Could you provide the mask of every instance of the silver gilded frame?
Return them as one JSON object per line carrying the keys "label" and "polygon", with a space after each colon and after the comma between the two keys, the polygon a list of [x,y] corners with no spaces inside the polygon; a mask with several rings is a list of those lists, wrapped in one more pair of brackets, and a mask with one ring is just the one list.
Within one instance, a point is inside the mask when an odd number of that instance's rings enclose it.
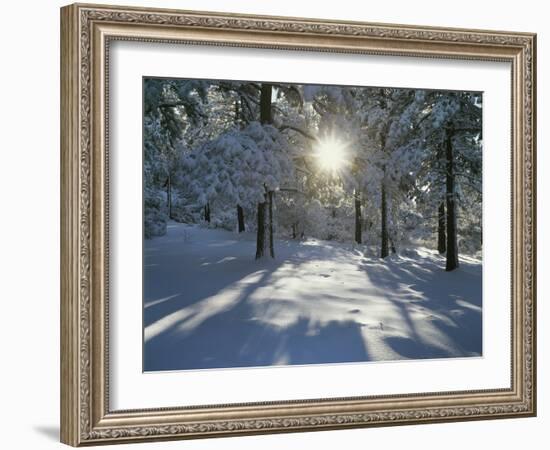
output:
{"label": "silver gilded frame", "polygon": [[[154,440],[320,430],[327,429],[532,416],[536,414],[536,311],[535,307],[536,243],[535,139],[536,34],[527,33],[458,29],[229,14],[75,4],[61,9],[61,404],[61,441],[74,446]],[[506,61],[512,66],[512,268],[512,325],[511,386],[507,389],[427,393],[400,395],[263,402],[199,407],[186,406],[149,410],[113,411],[109,408],[108,359],[109,286],[108,197],[108,88],[109,44],[114,40],[229,46],[439,58]]]}

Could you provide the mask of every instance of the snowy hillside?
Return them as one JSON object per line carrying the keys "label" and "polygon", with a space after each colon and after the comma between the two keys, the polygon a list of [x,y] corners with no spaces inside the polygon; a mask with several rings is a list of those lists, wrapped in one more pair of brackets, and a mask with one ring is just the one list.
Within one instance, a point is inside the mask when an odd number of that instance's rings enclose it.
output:
{"label": "snowy hillside", "polygon": [[459,269],[444,272],[445,257],[426,249],[408,250],[405,256],[393,255],[384,259],[365,256],[362,246],[311,239],[305,240],[276,240],[276,258],[255,260],[256,233],[238,233],[169,221],[166,235],[144,242],[144,367],[145,371],[276,365],[332,363],[477,356],[481,355],[481,327],[482,270],[480,261],[461,256]]}

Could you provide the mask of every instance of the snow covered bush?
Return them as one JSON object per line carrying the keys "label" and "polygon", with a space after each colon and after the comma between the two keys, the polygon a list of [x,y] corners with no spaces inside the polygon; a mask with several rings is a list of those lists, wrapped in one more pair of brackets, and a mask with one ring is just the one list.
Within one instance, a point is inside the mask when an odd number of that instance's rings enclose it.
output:
{"label": "snow covered bush", "polygon": [[[290,152],[286,138],[273,126],[253,122],[243,129],[232,129],[222,134],[215,139],[200,146],[184,157],[180,183],[186,185],[198,205],[210,205],[213,216],[217,215],[216,208],[229,209],[235,221],[237,204],[248,210],[252,209],[259,203],[265,201],[265,192],[278,190],[282,182],[292,174]],[[222,214],[216,220],[226,228],[230,219],[226,218]]]}
{"label": "snow covered bush", "polygon": [[145,190],[144,213],[144,237],[147,239],[157,236],[161,236],[166,234],[167,216],[164,210],[164,199],[157,193],[150,189]]}
{"label": "snow covered bush", "polygon": [[237,224],[237,216],[236,209],[232,210],[224,210],[222,209],[217,212],[213,212],[211,218],[211,222],[202,222],[205,227],[212,228],[221,228],[230,231],[235,231]]}

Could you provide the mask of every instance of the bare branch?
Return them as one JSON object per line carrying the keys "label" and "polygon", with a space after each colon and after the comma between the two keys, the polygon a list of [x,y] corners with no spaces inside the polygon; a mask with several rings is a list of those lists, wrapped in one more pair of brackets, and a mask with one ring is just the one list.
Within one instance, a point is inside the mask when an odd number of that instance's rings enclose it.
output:
{"label": "bare branch", "polygon": [[301,128],[290,125],[283,125],[279,127],[280,132],[288,129],[296,132],[309,139],[317,142],[318,138],[317,137],[302,129]]}

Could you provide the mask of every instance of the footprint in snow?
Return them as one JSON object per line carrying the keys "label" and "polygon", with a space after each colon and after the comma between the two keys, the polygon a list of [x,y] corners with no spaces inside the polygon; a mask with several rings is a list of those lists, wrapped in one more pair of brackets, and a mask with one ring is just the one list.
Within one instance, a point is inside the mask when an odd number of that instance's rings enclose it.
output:
{"label": "footprint in snow", "polygon": [[362,311],[359,309],[351,309],[353,310],[349,310],[348,313],[355,314],[359,313]]}
{"label": "footprint in snow", "polygon": [[332,275],[326,274],[320,274],[318,275],[324,278],[328,278]]}

